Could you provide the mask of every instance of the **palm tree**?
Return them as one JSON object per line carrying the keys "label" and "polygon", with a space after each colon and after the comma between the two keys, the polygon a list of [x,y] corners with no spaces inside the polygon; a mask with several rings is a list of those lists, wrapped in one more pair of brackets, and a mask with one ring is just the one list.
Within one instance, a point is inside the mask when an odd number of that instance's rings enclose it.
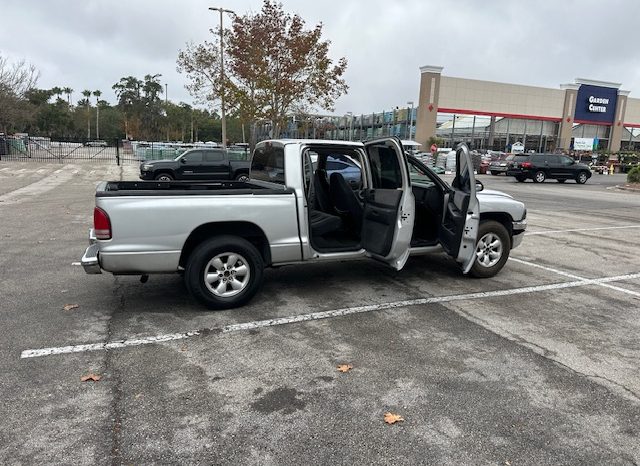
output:
{"label": "palm tree", "polygon": [[65,87],[64,89],[63,87],[63,91],[67,96],[69,108],[71,105],[71,95],[73,91],[73,89],[69,87]]}
{"label": "palm tree", "polygon": [[87,140],[91,139],[90,138],[90,100],[89,100],[92,94],[93,93],[89,90],[83,90],[82,93],[85,99],[84,100],[86,106],[87,118],[88,125],[87,127],[88,131],[87,136]]}
{"label": "palm tree", "polygon": [[96,98],[96,139],[99,139],[99,98],[102,94],[100,90],[96,90],[92,92],[94,93],[93,94]]}
{"label": "palm tree", "polygon": [[63,92],[62,88],[61,88],[57,86],[51,89],[52,94],[57,96],[56,101],[61,98],[60,97],[60,96]]}

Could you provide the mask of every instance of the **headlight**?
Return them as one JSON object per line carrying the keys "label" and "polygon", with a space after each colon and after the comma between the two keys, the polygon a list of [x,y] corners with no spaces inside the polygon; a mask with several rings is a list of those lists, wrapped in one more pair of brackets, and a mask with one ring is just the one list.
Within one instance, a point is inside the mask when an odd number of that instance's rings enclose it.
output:
{"label": "headlight", "polygon": [[153,166],[154,165],[148,164],[144,164],[142,167],[143,170],[146,171],[152,170]]}

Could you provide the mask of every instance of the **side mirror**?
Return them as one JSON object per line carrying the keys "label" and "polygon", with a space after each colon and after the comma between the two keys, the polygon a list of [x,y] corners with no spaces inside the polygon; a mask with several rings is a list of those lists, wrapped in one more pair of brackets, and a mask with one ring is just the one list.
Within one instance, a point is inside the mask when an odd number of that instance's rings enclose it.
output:
{"label": "side mirror", "polygon": [[478,180],[476,180],[476,192],[479,192],[483,190],[484,188],[484,186],[482,182]]}
{"label": "side mirror", "polygon": [[186,164],[187,162],[185,158],[184,157],[180,159],[180,161],[182,164]]}

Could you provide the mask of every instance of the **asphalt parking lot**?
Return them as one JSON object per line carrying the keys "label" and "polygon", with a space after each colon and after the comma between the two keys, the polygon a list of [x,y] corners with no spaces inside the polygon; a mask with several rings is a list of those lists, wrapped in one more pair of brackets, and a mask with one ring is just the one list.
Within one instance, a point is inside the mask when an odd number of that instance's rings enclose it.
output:
{"label": "asphalt parking lot", "polygon": [[[529,226],[525,239],[497,278],[481,280],[462,277],[454,263],[439,255],[411,259],[400,274],[371,261],[291,266],[267,271],[263,289],[246,308],[209,313],[189,297],[179,276],[154,276],[144,285],[135,277],[89,276],[76,264],[85,248],[91,221],[95,183],[104,179],[135,179],[135,168],[84,162],[67,164],[0,162],[0,368],[0,462],[4,464],[143,464],[147,463],[312,464],[638,464],[640,455],[640,194],[615,189],[624,176],[595,176],[584,185],[552,182],[519,184],[509,177],[479,176],[486,188],[502,190],[527,203]],[[391,426],[383,422],[385,412],[400,414],[405,420]],[[98,382],[80,382],[89,372],[101,376]],[[336,371],[340,363],[354,366],[346,374]]]}

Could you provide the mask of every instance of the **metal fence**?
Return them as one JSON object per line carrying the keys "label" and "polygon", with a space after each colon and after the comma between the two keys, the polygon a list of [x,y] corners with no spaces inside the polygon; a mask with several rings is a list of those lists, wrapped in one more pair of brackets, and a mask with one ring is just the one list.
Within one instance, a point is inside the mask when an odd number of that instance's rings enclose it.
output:
{"label": "metal fence", "polygon": [[0,135],[0,161],[22,161],[55,162],[62,163],[66,162],[95,161],[106,163],[119,163],[119,153],[121,144],[117,141],[52,140],[51,138],[14,135],[10,136]]}
{"label": "metal fence", "polygon": [[[189,149],[198,148],[217,147],[216,143],[196,143],[133,141],[125,140],[96,141],[76,140],[53,140],[49,138],[24,136],[20,135],[6,136],[0,134],[0,161],[22,161],[55,162],[59,163],[89,161],[119,165],[131,163],[135,164],[149,160],[174,159]],[[230,158],[236,160],[248,160],[247,146],[233,146],[228,148]]]}

